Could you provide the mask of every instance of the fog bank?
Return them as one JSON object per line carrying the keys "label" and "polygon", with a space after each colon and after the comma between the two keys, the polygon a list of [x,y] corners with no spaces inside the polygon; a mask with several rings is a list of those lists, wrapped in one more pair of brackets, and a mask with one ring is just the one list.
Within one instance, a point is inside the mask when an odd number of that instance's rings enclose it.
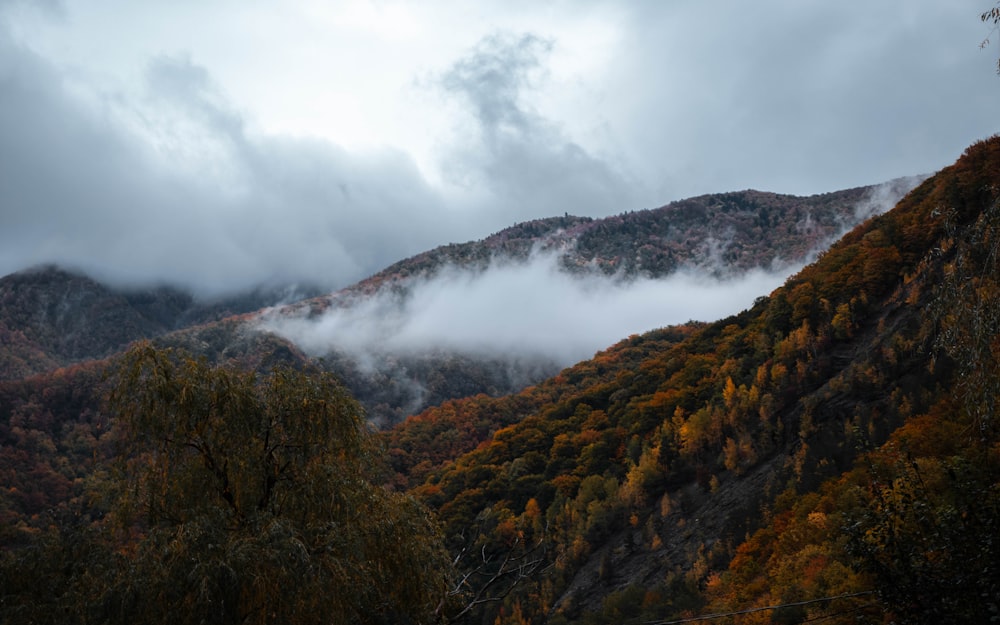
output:
{"label": "fog bank", "polygon": [[682,271],[663,279],[640,278],[631,280],[596,275],[578,276],[561,271],[555,254],[536,254],[525,264],[493,264],[485,271],[474,273],[450,267],[431,279],[410,283],[402,292],[384,291],[328,310],[314,318],[283,316],[273,313],[262,318],[262,327],[290,340],[314,356],[341,350],[364,360],[365,354],[386,353],[409,355],[438,350],[488,357],[518,356],[551,359],[565,366],[586,358],[629,335],[692,320],[716,320],[750,307],[756,298],[781,285],[798,266],[778,272],[757,270],[730,279],[719,279],[702,272]]}

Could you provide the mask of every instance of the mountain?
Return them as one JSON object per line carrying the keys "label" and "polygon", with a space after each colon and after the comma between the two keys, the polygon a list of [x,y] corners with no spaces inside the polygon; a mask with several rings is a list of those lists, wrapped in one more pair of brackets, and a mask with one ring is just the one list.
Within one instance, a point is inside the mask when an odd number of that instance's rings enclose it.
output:
{"label": "mountain", "polygon": [[[447,400],[381,434],[389,455],[384,481],[434,509],[454,563],[439,574],[450,583],[436,613],[464,623],[674,623],[710,614],[734,622],[920,623],[987,622],[1000,610],[1000,542],[1000,428],[995,413],[1000,373],[1000,136],[972,145],[956,163],[921,183],[892,209],[855,227],[785,284],[740,313],[718,321],[666,328],[632,337],[515,395]],[[89,562],[108,563],[95,550],[119,544],[107,538],[103,496],[116,446],[115,425],[101,407],[103,363],[93,362],[0,384],[0,545],[0,590],[16,587],[28,595],[5,595],[0,610],[17,610],[19,596],[60,603],[23,582],[52,573],[64,580],[94,580]],[[270,363],[302,358],[286,342],[251,329],[244,316],[164,335],[163,340],[208,352],[214,360],[267,369]],[[25,566],[37,556],[51,568]],[[292,407],[299,397],[276,397]]]}
{"label": "mountain", "polygon": [[[459,399],[410,418],[386,434],[395,482],[436,509],[454,553],[484,555],[458,558],[471,587],[501,578],[510,581],[496,597],[478,604],[477,621],[505,623],[666,623],[704,613],[725,613],[774,604],[773,622],[914,620],[923,612],[929,622],[972,622],[997,611],[1000,510],[1000,434],[993,405],[999,387],[1000,281],[1000,137],[972,145],[957,163],[919,185],[890,212],[859,225],[779,289],[739,314],[708,325],[636,336],[548,381],[511,397]],[[504,563],[537,562],[527,575]]]}
{"label": "mountain", "polygon": [[[365,405],[376,422],[389,425],[425,407],[454,398],[484,393],[495,397],[510,393],[554,375],[571,361],[560,361],[547,354],[523,354],[517,350],[437,345],[420,349],[385,346],[412,314],[411,303],[419,309],[424,291],[436,293],[466,279],[471,285],[489,272],[527,265],[540,256],[553,255],[561,273],[592,284],[626,283],[641,279],[661,279],[681,271],[709,278],[737,278],[752,270],[783,270],[800,265],[853,225],[887,208],[919,179],[913,178],[805,198],[753,191],[708,195],[676,202],[657,209],[631,212],[599,220],[567,216],[521,223],[476,242],[446,245],[397,263],[374,276],[342,291],[268,311],[262,318],[263,327],[295,342],[339,376]],[[325,330],[321,339],[301,337],[332,320],[350,319],[335,330]],[[360,348],[352,344],[371,334]],[[523,297],[547,297],[547,292]]]}
{"label": "mountain", "polygon": [[[287,340],[258,330],[258,308],[288,299],[289,291],[262,291],[208,303],[170,287],[141,290],[115,289],[78,273],[49,266],[0,277],[0,436],[4,444],[0,466],[7,490],[0,504],[0,516],[6,520],[29,517],[83,496],[87,477],[113,449],[109,423],[101,408],[102,377],[109,358],[135,340],[155,337],[159,344],[203,355],[211,362],[265,369],[282,362],[301,366],[310,358]],[[304,310],[319,311],[347,299],[405,287],[408,280],[426,279],[450,266],[479,271],[498,259],[525,260],[537,249],[559,249],[567,270],[662,274],[667,266],[634,259],[671,257],[680,263],[743,270],[756,265],[772,266],[781,255],[756,239],[759,227],[767,225],[770,246],[806,253],[914,182],[904,181],[804,198],[749,191],[692,198],[654,210],[628,213],[603,220],[566,216],[523,223],[476,242],[442,247],[401,262],[345,291],[280,309],[282,315]],[[441,431],[406,430],[413,439],[403,454],[395,443],[394,468],[411,473],[393,479],[398,485],[416,484],[428,469],[475,447],[498,427],[508,425],[572,389],[562,380],[593,377],[591,361],[539,384],[530,399],[517,395],[495,403],[490,399],[543,380],[560,369],[552,363],[526,362],[438,352],[404,356],[383,355],[378,367],[367,369],[348,354],[327,354],[323,364],[342,378],[374,418],[391,424],[427,405],[443,405],[439,415],[477,405],[490,406],[452,432],[443,432],[454,444],[441,446]],[[671,345],[697,324],[651,334]],[[443,417],[435,425],[425,419],[426,427],[450,430],[457,422]],[[629,356],[634,364],[647,355],[643,348]],[[720,249],[728,260],[717,263]],[[472,396],[468,402],[451,401]]]}
{"label": "mountain", "polygon": [[130,343],[140,339],[157,337],[182,328],[215,321],[314,293],[310,290],[300,291],[296,288],[261,289],[212,301],[200,301],[187,292],[171,287],[144,289],[123,289],[110,287],[82,274],[51,266],[40,266],[0,278],[0,380],[21,378],[87,360],[103,358],[122,350]]}
{"label": "mountain", "polygon": [[[0,379],[17,379],[118,352],[132,341],[149,338],[225,360],[231,352],[246,354],[259,341],[254,335],[255,317],[267,320],[314,318],[333,308],[353,308],[391,293],[392,307],[402,310],[414,289],[449,270],[475,275],[491,267],[528,262],[535,253],[556,253],[560,268],[569,274],[606,276],[610,279],[661,278],[682,269],[717,276],[734,276],[755,268],[774,269],[802,263],[855,223],[882,211],[920,179],[906,178],[879,185],[804,197],[749,191],[699,196],[651,210],[634,211],[602,219],[563,216],[521,223],[478,241],[443,246],[397,263],[359,283],[332,294],[301,299],[309,289],[265,289],[208,302],[177,288],[115,289],[86,276],[49,265],[0,277]],[[482,394],[501,397],[556,374],[567,363],[536,355],[488,354],[443,348],[403,352],[365,348],[363,356],[332,343],[320,349],[308,348],[308,356],[321,357],[323,365],[343,380],[377,423],[392,424],[426,407],[452,399]],[[301,301],[280,306],[297,295]],[[266,308],[261,317],[247,315]],[[290,342],[284,349],[299,352]],[[276,336],[262,344],[273,345]]]}
{"label": "mountain", "polygon": [[419,278],[429,279],[446,267],[455,267],[480,272],[496,262],[527,261],[533,252],[557,251],[563,268],[578,272],[597,271],[607,275],[663,277],[683,268],[698,269],[717,274],[737,274],[753,269],[797,265],[858,223],[885,210],[923,179],[920,175],[874,185],[803,197],[751,190],[706,195],[673,202],[658,208],[635,211],[600,219],[567,215],[520,223],[478,241],[445,245],[403,260],[345,290],[310,301],[312,308],[321,309],[351,295],[366,293]]}

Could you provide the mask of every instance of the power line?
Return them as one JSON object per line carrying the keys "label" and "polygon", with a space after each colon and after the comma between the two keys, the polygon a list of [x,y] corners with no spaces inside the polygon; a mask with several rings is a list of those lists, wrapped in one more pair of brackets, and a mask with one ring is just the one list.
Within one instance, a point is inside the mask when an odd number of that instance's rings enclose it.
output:
{"label": "power line", "polygon": [[810,618],[800,622],[800,625],[806,623],[816,623],[825,621],[837,617],[875,607],[880,607],[876,601],[869,603],[854,607],[850,609],[819,616]]}
{"label": "power line", "polygon": [[643,625],[679,625],[696,622],[712,620],[732,616],[742,615],[788,607],[796,607],[840,599],[850,598],[874,594],[874,591],[863,591],[865,592],[849,593],[836,596],[813,599],[797,602],[752,608],[738,611],[711,614],[677,620],[667,621],[647,621]]}

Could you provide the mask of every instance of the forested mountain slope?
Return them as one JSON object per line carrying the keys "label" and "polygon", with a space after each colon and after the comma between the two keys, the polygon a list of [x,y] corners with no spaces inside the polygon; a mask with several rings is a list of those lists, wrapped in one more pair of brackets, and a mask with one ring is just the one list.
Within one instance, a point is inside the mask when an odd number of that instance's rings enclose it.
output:
{"label": "forested mountain slope", "polygon": [[[811,265],[748,310],[668,342],[658,333],[637,337],[560,376],[551,387],[528,390],[513,399],[458,401],[411,418],[388,435],[400,483],[409,475],[427,476],[412,491],[437,510],[454,550],[495,555],[490,564],[468,560],[469,572],[490,579],[512,555],[542,561],[501,601],[480,604],[482,622],[660,622],[708,611],[824,600],[745,617],[791,623],[843,613],[836,622],[913,617],[918,594],[940,599],[947,591],[956,596],[926,614],[963,614],[966,622],[997,608],[998,431],[992,407],[1000,381],[995,337],[999,334],[1000,138],[971,146],[957,163],[921,184],[890,212],[858,226]],[[434,469],[449,449],[466,449],[479,446]],[[503,427],[480,443],[488,422]],[[638,362],[627,356],[649,346]],[[543,393],[552,400],[540,405],[533,398]]]}
{"label": "forested mountain slope", "polygon": [[82,361],[102,358],[120,351],[133,341],[160,336],[178,329],[220,320],[231,316],[254,311],[293,298],[299,299],[314,294],[315,290],[292,288],[261,289],[220,299],[201,300],[182,290],[165,286],[141,289],[113,288],[85,275],[53,266],[40,266],[0,278],[0,380],[18,379]]}
{"label": "forested mountain slope", "polygon": [[[130,616],[122,596],[154,615],[176,610],[218,610],[213,570],[305,622],[317,622],[316,593],[297,593],[289,600],[257,581],[309,579],[314,555],[342,580],[355,564],[396,576],[414,565],[441,600],[412,596],[385,606],[373,595],[348,607],[378,622],[390,622],[399,606],[420,604],[418,620],[475,623],[666,623],[716,612],[722,622],[986,622],[999,608],[1000,446],[993,404],[1000,389],[1000,137],[971,145],[957,163],[923,182],[889,212],[860,224],[787,283],[739,314],[713,323],[694,323],[635,336],[514,396],[455,399],[415,416],[380,436],[389,453],[388,465],[373,477],[422,501],[435,513],[450,558],[440,557],[435,526],[406,497],[388,496],[365,481],[352,491],[350,472],[309,465],[310,471],[333,478],[352,533],[334,532],[300,504],[313,500],[310,481],[290,499],[236,499],[231,486],[272,495],[283,464],[268,454],[272,434],[298,436],[274,419],[306,409],[326,414],[326,397],[347,408],[351,431],[366,439],[350,466],[380,470],[354,408],[340,389],[280,367],[289,362],[308,369],[308,361],[285,341],[253,331],[238,317],[163,336],[161,344],[184,348],[227,367],[217,371],[194,361],[155,373],[127,373],[131,355],[106,378],[100,361],[0,384],[0,470],[5,488],[0,491],[0,610],[54,623],[62,608],[80,614]],[[122,462],[173,497],[172,512],[116,530],[113,494],[122,484]],[[224,426],[245,406],[268,416],[259,438],[235,439]],[[183,460],[181,478],[201,480],[206,489],[184,491],[155,471],[158,449]],[[155,435],[124,431],[101,401],[117,383],[119,403]],[[176,415],[203,417],[227,435],[202,430],[198,418],[175,449]],[[432,560],[356,558],[382,543],[390,553],[435,554]],[[206,431],[237,455],[203,459]],[[59,580],[62,595],[38,591],[44,577]],[[260,387],[240,369],[257,369],[265,382]],[[232,483],[228,469],[245,471],[247,482]],[[293,532],[305,520],[309,547]],[[295,392],[283,395],[281,378],[288,375]],[[358,500],[380,513],[356,514]],[[132,585],[128,571],[137,563],[142,576]],[[151,511],[165,510],[156,495],[148,500]],[[153,363],[169,359],[146,345]],[[184,567],[188,556],[210,567]],[[262,561],[267,578],[253,575]],[[171,592],[189,603],[170,603]]]}
{"label": "forested mountain slope", "polygon": [[[0,514],[5,519],[31,517],[84,494],[88,472],[111,450],[109,425],[100,408],[104,361],[85,361],[110,355],[138,338],[158,337],[157,344],[205,356],[212,363],[267,369],[275,363],[305,363],[308,358],[287,341],[255,330],[250,316],[233,316],[212,322],[213,316],[247,309],[254,296],[207,306],[176,290],[119,291],[84,276],[50,266],[0,278],[3,375],[10,380],[0,383],[0,465],[8,491],[0,500]],[[499,427],[508,425],[590,381],[613,381],[616,370],[603,361],[620,359],[632,366],[690,333],[691,328],[673,328],[628,340],[595,361],[586,361],[526,393],[493,402],[484,394],[498,395],[544,377],[545,367],[537,366],[513,378],[509,361],[440,353],[397,359],[373,376],[348,357],[331,355],[325,363],[365,405],[369,413],[401,418],[412,405],[413,376],[427,389],[421,400],[429,404],[446,402],[436,418],[406,430],[407,444],[394,444],[395,484],[416,484],[428,468],[471,449]],[[620,265],[655,243],[662,252],[676,247],[675,258],[694,259],[698,245],[761,219],[780,227],[772,237],[774,244],[806,250],[875,204],[876,188],[872,187],[802,198],[749,191],[707,196],[604,220],[567,217],[525,223],[478,242],[443,248],[399,264],[357,287],[363,292],[404,276],[433,273],[448,263],[465,263],[470,269],[500,253],[524,259],[533,249],[578,237],[579,243],[565,246],[566,258],[582,259],[577,248],[592,249],[600,239],[608,252],[599,257],[601,266]],[[777,251],[739,253],[759,243],[751,237],[733,235],[728,250],[736,254],[734,268],[774,262]],[[481,403],[485,409],[456,428],[450,410],[465,414]],[[690,240],[693,252],[677,247]],[[470,402],[446,401],[472,395]],[[896,193],[891,185],[878,188]]]}

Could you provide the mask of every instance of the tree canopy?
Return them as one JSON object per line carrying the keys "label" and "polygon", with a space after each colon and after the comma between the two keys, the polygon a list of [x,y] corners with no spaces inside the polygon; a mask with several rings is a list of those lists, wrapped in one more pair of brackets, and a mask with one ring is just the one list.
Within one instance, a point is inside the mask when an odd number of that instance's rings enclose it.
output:
{"label": "tree canopy", "polygon": [[[218,366],[142,343],[122,357],[107,404],[119,430],[121,450],[115,470],[102,488],[109,510],[99,527],[55,536],[40,550],[26,551],[19,557],[44,563],[48,555],[63,563],[73,548],[83,560],[74,570],[63,570],[52,600],[61,609],[47,618],[82,622],[177,623],[398,623],[430,622],[445,587],[446,561],[435,524],[424,508],[412,499],[368,481],[379,457],[358,405],[331,377],[279,367],[263,376]],[[37,598],[21,602],[7,590],[6,608],[29,605],[42,614]],[[4,581],[10,580],[10,562],[6,562]]]}

